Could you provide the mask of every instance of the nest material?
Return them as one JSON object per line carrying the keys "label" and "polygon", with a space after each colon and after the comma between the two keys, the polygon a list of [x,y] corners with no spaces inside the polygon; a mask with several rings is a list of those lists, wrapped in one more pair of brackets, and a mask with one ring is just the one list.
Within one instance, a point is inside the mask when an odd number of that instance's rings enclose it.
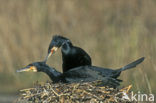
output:
{"label": "nest material", "polygon": [[96,85],[100,83],[100,81],[95,81],[97,82],[79,83],[65,84],[59,83],[55,84],[51,83],[53,82],[41,83],[36,82],[34,88],[31,88],[20,90],[21,94],[17,101],[19,103],[35,103],[33,102],[38,103],[108,103],[112,102],[121,103],[133,103],[128,100],[130,99],[125,97],[129,95],[128,94],[129,89],[131,86],[121,89],[117,89],[106,87],[100,87]]}

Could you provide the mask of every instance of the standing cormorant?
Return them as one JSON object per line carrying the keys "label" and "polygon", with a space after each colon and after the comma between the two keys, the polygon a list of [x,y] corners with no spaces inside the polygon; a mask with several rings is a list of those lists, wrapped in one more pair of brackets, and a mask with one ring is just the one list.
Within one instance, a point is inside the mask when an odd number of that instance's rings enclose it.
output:
{"label": "standing cormorant", "polygon": [[56,50],[57,52],[57,49],[61,47],[62,56],[63,64],[62,63],[63,72],[65,72],[71,69],[71,68],[80,67],[78,66],[92,65],[91,59],[89,55],[82,49],[79,47],[74,46],[69,39],[66,38],[62,36],[55,35],[55,37],[54,35],[48,49],[48,54],[45,60],[45,62],[47,61],[48,57],[50,57]]}
{"label": "standing cormorant", "polygon": [[29,71],[38,72],[45,72],[51,79],[54,83],[61,82],[65,83],[82,82],[89,82],[97,80],[100,80],[104,82],[101,84],[106,85],[112,87],[117,87],[122,80],[117,79],[120,75],[121,72],[128,69],[136,67],[136,66],[142,62],[143,62],[144,58],[144,57],[141,58],[119,69],[113,70],[113,69],[97,67],[95,66],[88,66],[90,65],[85,66],[81,66],[73,68],[63,73],[61,73],[57,71],[53,68],[49,67],[45,62],[37,62],[30,64],[24,68],[16,71],[19,72]]}

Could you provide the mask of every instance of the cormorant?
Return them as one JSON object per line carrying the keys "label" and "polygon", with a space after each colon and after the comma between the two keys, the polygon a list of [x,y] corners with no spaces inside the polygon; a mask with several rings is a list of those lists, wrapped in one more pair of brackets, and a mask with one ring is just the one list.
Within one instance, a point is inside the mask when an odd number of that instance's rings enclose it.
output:
{"label": "cormorant", "polygon": [[92,64],[90,56],[85,52],[82,48],[74,46],[69,39],[66,38],[62,36],[57,35],[53,36],[53,37],[48,49],[48,54],[45,60],[45,63],[49,57],[55,52],[56,52],[58,48],[62,47],[61,49],[62,55],[63,65],[62,63],[63,72],[65,72],[71,69],[72,68],[78,67],[81,66],[90,65]]}
{"label": "cormorant", "polygon": [[16,71],[19,72],[28,71],[39,72],[45,72],[51,79],[54,83],[59,82],[69,83],[78,82],[89,82],[97,80],[101,80],[103,85],[107,85],[111,87],[117,87],[122,80],[117,79],[120,75],[121,72],[128,69],[136,67],[136,66],[142,62],[143,62],[144,58],[144,57],[141,58],[119,69],[113,70],[113,69],[97,67],[95,66],[88,66],[90,65],[85,66],[81,66],[73,68],[63,73],[61,73],[57,71],[53,68],[49,67],[45,62],[37,62],[30,64],[24,68]]}
{"label": "cormorant", "polygon": [[100,82],[102,83],[98,86],[107,86],[115,88],[119,86],[120,84],[120,80],[115,79],[110,77],[105,77],[101,75],[98,71],[93,70],[86,66],[77,67],[70,70],[64,73],[59,73],[61,72],[56,71],[56,69],[49,66],[44,62],[36,62],[32,63],[25,67],[21,69],[17,70],[17,72],[26,72],[30,71],[35,72],[43,72],[47,74],[53,82],[54,83],[62,82],[63,83],[75,83],[86,82],[90,82],[98,80],[102,81]]}

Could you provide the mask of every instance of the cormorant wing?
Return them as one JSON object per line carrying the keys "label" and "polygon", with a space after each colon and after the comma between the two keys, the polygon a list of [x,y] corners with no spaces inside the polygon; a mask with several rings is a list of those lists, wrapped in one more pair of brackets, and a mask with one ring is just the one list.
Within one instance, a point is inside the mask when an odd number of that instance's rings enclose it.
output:
{"label": "cormorant wing", "polygon": [[89,82],[93,81],[100,80],[102,81],[102,85],[105,86],[116,87],[120,85],[119,81],[116,79],[110,77],[106,77],[102,76],[100,72],[98,71],[96,71],[92,69],[88,68],[88,66],[79,66],[81,67],[74,68],[64,73],[62,74],[64,75],[62,75],[66,82],[71,83],[76,82],[74,83],[81,82]]}
{"label": "cormorant wing", "polygon": [[74,48],[78,50],[76,51],[79,51],[79,55],[78,59],[80,59],[80,63],[83,64],[88,65],[92,65],[92,61],[91,58],[88,53],[81,48],[77,47]]}

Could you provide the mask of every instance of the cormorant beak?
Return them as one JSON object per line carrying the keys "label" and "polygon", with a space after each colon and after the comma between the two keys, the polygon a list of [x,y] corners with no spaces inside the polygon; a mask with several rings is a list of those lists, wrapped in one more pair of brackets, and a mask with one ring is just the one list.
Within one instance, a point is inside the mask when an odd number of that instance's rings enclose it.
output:
{"label": "cormorant beak", "polygon": [[50,56],[56,52],[58,48],[59,47],[55,47],[55,45],[51,50],[51,55]]}
{"label": "cormorant beak", "polygon": [[46,62],[50,56],[56,52],[58,48],[59,47],[55,47],[55,46],[51,49],[51,53],[50,51],[46,57],[44,62],[46,63]]}
{"label": "cormorant beak", "polygon": [[29,66],[22,68],[16,71],[19,72],[27,72],[32,71],[33,72],[37,72],[37,70],[35,66]]}

